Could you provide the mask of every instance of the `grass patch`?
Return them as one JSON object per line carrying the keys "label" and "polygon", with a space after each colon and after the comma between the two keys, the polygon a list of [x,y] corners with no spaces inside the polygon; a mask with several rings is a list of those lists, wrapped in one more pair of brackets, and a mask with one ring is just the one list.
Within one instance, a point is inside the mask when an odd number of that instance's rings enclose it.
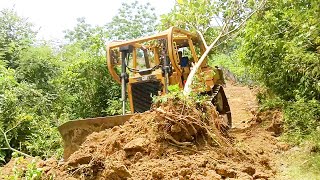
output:
{"label": "grass patch", "polygon": [[284,121],[284,133],[281,137],[282,140],[293,145],[294,147],[283,155],[278,162],[285,162],[287,165],[277,179],[299,179],[313,180],[320,179],[320,103],[316,100],[307,100],[300,98],[296,98],[299,100],[288,102],[290,101],[285,101],[274,95],[269,93],[269,91],[263,89],[256,95],[260,104],[260,110],[264,111],[270,109],[282,109]]}
{"label": "grass patch", "polygon": [[307,144],[306,144],[302,146],[295,151],[289,152],[283,157],[282,161],[287,162],[285,163],[289,165],[288,166],[284,168],[278,179],[283,179],[302,180],[320,180],[320,153],[318,152],[310,152],[310,148],[314,147]]}

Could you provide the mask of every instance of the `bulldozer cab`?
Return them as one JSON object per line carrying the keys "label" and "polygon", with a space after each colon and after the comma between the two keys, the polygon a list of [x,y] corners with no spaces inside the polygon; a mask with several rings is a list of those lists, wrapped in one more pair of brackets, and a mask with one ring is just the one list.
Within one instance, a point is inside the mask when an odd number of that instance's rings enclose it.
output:
{"label": "bulldozer cab", "polygon": [[[178,54],[178,52],[182,50],[185,53],[183,58],[187,58],[193,62],[197,62],[200,56],[205,50],[205,49],[202,43],[199,39],[197,35],[181,29],[173,27],[155,35],[137,39],[121,42],[114,42],[110,43],[107,47],[107,61],[109,70],[115,80],[120,83],[121,76],[120,73],[116,71],[117,67],[121,66],[121,48],[128,46],[130,46],[130,50],[129,55],[126,59],[126,65],[129,71],[134,75],[140,72],[148,71],[148,69],[156,70],[159,66],[163,65],[166,59],[172,68],[172,71],[177,73],[177,75],[181,75],[182,71],[182,66],[184,67],[187,65],[180,64],[181,60]],[[206,62],[202,63],[206,65]]]}
{"label": "bulldozer cab", "polygon": [[[168,86],[178,84],[182,89],[192,67],[192,64],[197,62],[200,56],[205,50],[203,43],[198,35],[179,28],[171,27],[171,28],[155,35],[122,42],[112,42],[107,47],[107,62],[110,73],[115,80],[121,84],[125,83],[131,112],[143,112],[149,110],[152,102],[152,96],[168,93]],[[202,64],[202,70],[206,70],[207,66],[207,61],[205,60]],[[208,90],[212,89],[213,82],[208,84]]]}

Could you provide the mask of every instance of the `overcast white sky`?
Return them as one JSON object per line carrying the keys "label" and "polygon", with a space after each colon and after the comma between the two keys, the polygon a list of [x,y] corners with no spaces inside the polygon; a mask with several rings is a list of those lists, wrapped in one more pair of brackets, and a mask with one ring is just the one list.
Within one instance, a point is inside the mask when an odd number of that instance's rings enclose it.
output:
{"label": "overcast white sky", "polygon": [[[120,7],[122,2],[131,2],[134,0],[0,0],[0,11],[4,8],[13,8],[17,11],[18,15],[28,18],[30,22],[34,23],[36,27],[40,28],[38,36],[41,40],[43,38],[46,40],[61,40],[63,37],[63,30],[72,28],[76,23],[76,18],[81,17],[85,17],[88,23],[95,25],[103,25],[110,21],[113,16],[117,13],[117,9]],[[158,15],[169,12],[172,7],[173,7],[175,0],[137,0],[141,3],[145,3],[150,2],[152,6],[156,8],[156,14]]]}

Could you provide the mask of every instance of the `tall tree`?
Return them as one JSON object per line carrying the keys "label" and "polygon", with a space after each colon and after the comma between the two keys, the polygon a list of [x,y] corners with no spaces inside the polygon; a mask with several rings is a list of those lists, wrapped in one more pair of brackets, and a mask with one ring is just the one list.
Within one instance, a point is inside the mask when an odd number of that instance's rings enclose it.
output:
{"label": "tall tree", "polygon": [[228,25],[227,31],[231,30],[242,22],[248,15],[252,10],[256,9],[261,1],[255,1],[251,0],[247,1],[231,0],[199,0],[195,1],[191,0],[178,0],[173,8],[170,13],[161,16],[161,23],[159,27],[163,30],[173,26],[179,27],[194,32],[198,31],[202,33],[207,41],[211,43],[219,33],[225,23]]}
{"label": "tall tree", "polygon": [[149,2],[144,5],[140,4],[136,0],[135,2],[129,3],[124,2],[118,10],[117,15],[113,17],[111,22],[106,25],[110,36],[110,39],[115,40],[121,40],[132,39],[146,35],[154,33],[156,28],[157,21],[157,17],[155,13],[154,14],[155,9],[151,6]]}
{"label": "tall tree", "polygon": [[70,41],[69,42],[70,44],[74,43],[79,44],[82,50],[90,52],[92,54],[99,55],[104,54],[104,50],[105,40],[108,36],[105,29],[103,27],[97,26],[94,27],[86,22],[85,18],[81,17],[83,18],[77,18],[77,25],[71,30],[66,30],[65,33],[65,38]]}
{"label": "tall tree", "polygon": [[27,19],[19,16],[17,14],[13,9],[3,9],[0,13],[0,52],[1,59],[7,63],[7,67],[13,68],[17,68],[17,61],[22,50],[28,47],[33,43],[35,39],[36,33],[33,29],[33,24],[27,21]]}

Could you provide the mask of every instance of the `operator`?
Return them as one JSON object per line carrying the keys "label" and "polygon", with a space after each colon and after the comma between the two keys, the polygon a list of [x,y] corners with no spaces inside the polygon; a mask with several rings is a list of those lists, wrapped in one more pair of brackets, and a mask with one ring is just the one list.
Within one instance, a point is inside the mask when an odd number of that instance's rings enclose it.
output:
{"label": "operator", "polygon": [[185,57],[182,56],[182,51],[178,51],[178,54],[180,62],[179,65],[181,66],[182,72],[182,80],[183,84],[185,84],[185,80],[186,81],[188,76],[190,72],[189,59],[187,56]]}

